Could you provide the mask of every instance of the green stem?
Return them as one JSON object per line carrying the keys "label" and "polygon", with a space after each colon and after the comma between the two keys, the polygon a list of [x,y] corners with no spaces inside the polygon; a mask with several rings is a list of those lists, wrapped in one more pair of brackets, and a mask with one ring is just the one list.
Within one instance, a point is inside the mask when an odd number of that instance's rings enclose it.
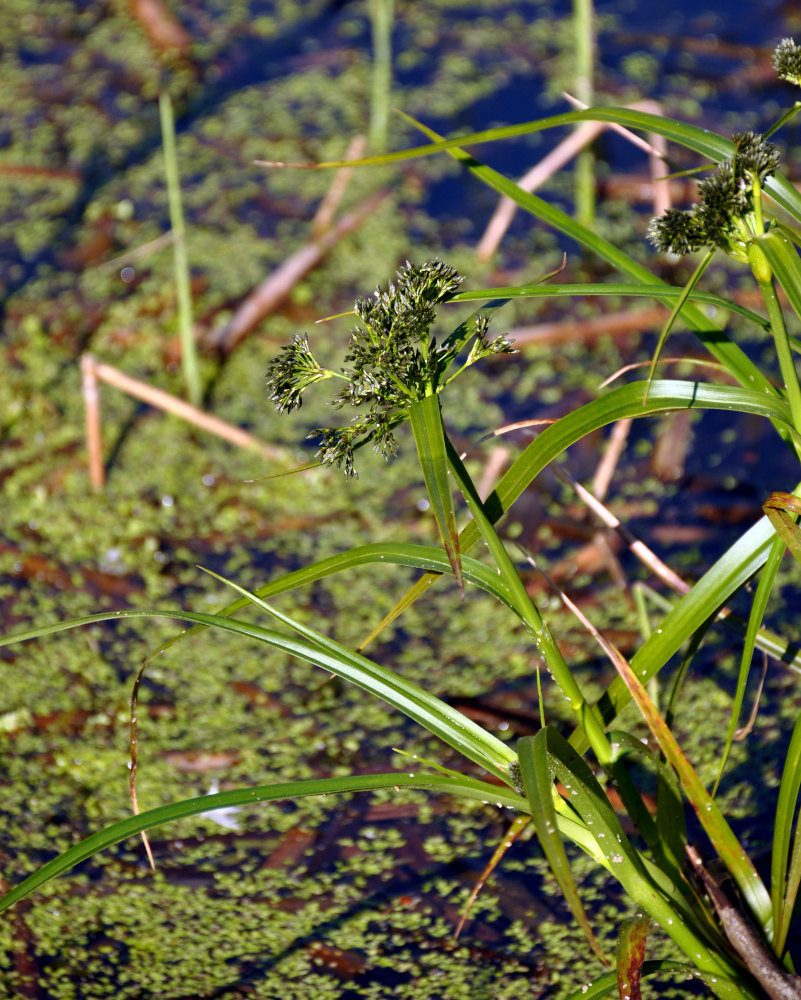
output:
{"label": "green stem", "polygon": [[760,182],[758,176],[753,176],[752,194],[756,235],[763,235],[765,231],[762,200],[762,192]]}
{"label": "green stem", "polygon": [[373,153],[385,152],[387,139],[392,77],[392,56],[391,37],[394,18],[393,14],[394,0],[367,0],[372,30],[373,54],[373,69],[370,132],[370,147]]}
{"label": "green stem", "polygon": [[783,113],[777,120],[768,130],[764,132],[764,138],[767,139],[785,124],[801,110],[801,101],[796,101],[793,106]]}
{"label": "green stem", "polygon": [[477,527],[488,546],[501,577],[509,588],[513,602],[518,613],[534,635],[536,648],[545,661],[547,668],[567,698],[599,762],[604,766],[612,765],[612,750],[597,709],[586,701],[547,625],[529,595],[503,543],[487,515],[474,484],[447,435],[445,440],[449,467],[467,503]]}
{"label": "green stem", "polygon": [[[592,0],[574,0],[573,10],[576,76],[574,84],[577,98],[587,107],[593,104],[594,47],[594,16]],[[592,226],[595,214],[595,159],[591,149],[585,148],[576,157],[574,172],[575,205],[576,217],[583,225]]]}
{"label": "green stem", "polygon": [[165,91],[159,95],[159,108],[164,154],[170,219],[173,238],[175,279],[178,303],[179,332],[181,345],[182,368],[190,402],[197,407],[201,402],[201,388],[193,323],[189,270],[177,158],[173,108],[169,94]]}
{"label": "green stem", "polygon": [[[765,303],[775,343],[776,351],[794,427],[797,432],[801,433],[801,388],[781,308],[772,278],[763,281],[757,273],[757,281]],[[800,450],[796,444],[797,453]]]}

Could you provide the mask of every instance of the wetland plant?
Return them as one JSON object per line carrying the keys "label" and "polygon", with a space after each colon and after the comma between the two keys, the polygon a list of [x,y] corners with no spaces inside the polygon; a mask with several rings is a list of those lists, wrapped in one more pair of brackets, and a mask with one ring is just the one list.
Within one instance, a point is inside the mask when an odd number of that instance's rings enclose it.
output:
{"label": "wetland plant", "polygon": [[[518,565],[495,527],[534,478],[573,443],[615,421],[687,409],[736,410],[767,418],[790,451],[801,456],[801,393],[778,285],[794,313],[801,318],[801,194],[780,174],[778,153],[769,138],[801,105],[797,103],[763,135],[744,132],[729,139],[674,120],[630,110],[595,108],[446,141],[419,125],[433,142],[406,153],[372,157],[364,165],[446,152],[482,181],[565,233],[620,272],[621,282],[559,287],[559,294],[651,296],[671,308],[658,351],[679,317],[728,377],[725,382],[646,377],[611,390],[550,425],[518,455],[483,501],[442,421],[450,384],[467,365],[512,347],[506,338],[488,335],[490,318],[507,300],[556,294],[548,283],[460,292],[461,275],[439,260],[405,267],[389,287],[355,303],[357,321],[340,371],[320,366],[305,335],[296,337],[269,366],[268,395],[280,410],[296,409],[318,381],[335,384],[334,410],[357,409],[351,422],[317,430],[319,460],[354,476],[356,453],[367,443],[389,459],[396,450],[394,430],[408,418],[442,546],[392,543],[361,546],[281,577],[251,592],[231,582],[240,597],[217,614],[168,611],[102,614],[6,636],[5,644],[112,617],[162,615],[257,640],[355,683],[411,717],[467,760],[464,773],[417,760],[414,771],[309,780],[233,790],[152,809],[97,832],[32,874],[0,899],[4,910],[54,876],[118,841],[183,816],[253,802],[343,791],[412,787],[496,803],[517,813],[512,832],[532,826],[568,904],[600,961],[608,964],[582,906],[563,842],[569,841],[618,880],[641,914],[621,927],[614,969],[577,988],[574,997],[640,997],[642,978],[667,969],[699,977],[722,1000],[792,1000],[801,996],[790,948],[790,932],[801,874],[801,844],[795,819],[801,776],[801,719],[790,735],[776,806],[769,887],[679,744],[669,724],[678,683],[661,711],[647,687],[681,648],[695,649],[708,626],[746,582],[758,577],[742,648],[739,680],[720,764],[722,774],[733,738],[754,649],[787,659],[789,644],[761,629],[763,614],[787,548],[801,560],[801,491],[791,483],[765,483],[764,517],[740,536],[670,610],[629,660],[596,633],[618,674],[597,701],[588,701],[525,585]],[[540,730],[511,744],[496,737],[429,691],[277,609],[268,601],[278,594],[373,561],[414,567],[423,573],[385,621],[398,616],[443,575],[453,575],[464,595],[478,586],[497,599],[500,615],[523,624],[531,639],[532,670],[544,665],[573,712],[572,726],[566,732],[551,723],[540,691]],[[689,284],[674,288],[569,215],[528,193],[466,152],[465,147],[514,135],[596,119],[663,135],[706,160],[714,172],[699,184],[700,203],[653,221],[649,233],[658,249],[675,254],[702,253]],[[764,303],[764,316],[697,287],[710,259],[722,250],[751,271]],[[774,338],[776,371],[759,369],[701,306],[710,304],[739,315]],[[435,317],[451,302],[488,303],[441,341],[430,333]],[[649,921],[657,922],[686,958],[681,963],[645,959]],[[797,84],[801,78],[801,50],[788,39],[775,52],[778,75]],[[632,701],[651,734],[647,744],[619,721],[620,712]],[[715,865],[691,843],[684,817],[689,808],[705,832]],[[268,612],[280,627],[273,629],[233,617],[249,604]],[[458,531],[452,487],[461,494],[472,517]],[[656,803],[648,803],[641,782],[644,764],[657,783]],[[482,541],[482,561],[469,553]]]}

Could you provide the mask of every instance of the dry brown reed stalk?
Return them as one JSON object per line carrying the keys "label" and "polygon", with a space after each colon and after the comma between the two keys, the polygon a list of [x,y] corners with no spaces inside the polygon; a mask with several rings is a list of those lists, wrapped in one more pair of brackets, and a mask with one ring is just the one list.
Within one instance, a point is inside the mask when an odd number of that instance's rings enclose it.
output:
{"label": "dry brown reed stalk", "polygon": [[[312,232],[315,237],[319,237],[331,227],[336,210],[341,202],[353,174],[354,167],[337,170],[334,179],[322,200],[312,222]],[[362,135],[357,135],[352,139],[347,148],[344,160],[357,160],[363,157],[367,148],[367,138]]]}
{"label": "dry brown reed stalk", "polygon": [[509,455],[509,450],[504,447],[496,447],[491,451],[483,469],[481,477],[477,485],[477,490],[481,499],[485,500],[494,488],[494,484],[500,477],[501,472]]}
{"label": "dry brown reed stalk", "polygon": [[[516,182],[519,187],[530,193],[537,189],[583,149],[592,142],[605,127],[603,123],[587,122],[581,125]],[[496,251],[501,240],[511,224],[518,207],[510,197],[502,196],[476,248],[477,260],[488,261]]]}
{"label": "dry brown reed stalk", "polygon": [[81,357],[81,366],[86,417],[87,447],[91,483],[94,489],[101,489],[106,481],[102,456],[102,441],[98,381],[102,381],[158,409],[172,414],[241,448],[258,451],[263,457],[280,460],[286,456],[281,450],[267,444],[240,428],[203,411],[172,395],[129,376],[109,365],[97,361],[92,355],[87,353]]}
{"label": "dry brown reed stalk", "polygon": [[362,225],[377,209],[390,193],[387,187],[368,197],[350,212],[341,217],[333,226],[290,256],[263,282],[249,295],[229,321],[221,327],[208,333],[203,339],[204,346],[227,354],[236,346],[267,316],[276,310],[289,296],[295,285],[321,262],[336,243]]}
{"label": "dry brown reed stalk", "polygon": [[132,15],[140,24],[152,47],[158,52],[176,50],[183,53],[188,50],[193,40],[191,35],[175,17],[162,0],[129,0],[129,7]]}
{"label": "dry brown reed stalk", "polygon": [[534,344],[540,345],[555,344],[578,340],[585,342],[591,341],[605,335],[620,337],[653,329],[664,324],[667,313],[663,306],[609,313],[578,320],[572,319],[510,329],[507,335],[514,342],[516,349]]}
{"label": "dry brown reed stalk", "polygon": [[98,265],[98,269],[107,270],[115,270],[132,264],[151,255],[172,244],[174,237],[173,231],[171,230],[158,237],[120,255]]}
{"label": "dry brown reed stalk", "polygon": [[632,418],[626,418],[616,422],[613,426],[603,455],[596,469],[593,479],[593,494],[601,500],[606,496],[612,477],[617,466],[628,436],[632,423]]}
{"label": "dry brown reed stalk", "polygon": [[105,479],[105,473],[102,456],[102,440],[99,401],[99,395],[94,358],[88,354],[84,354],[81,359],[82,387],[85,409],[87,451],[91,486],[97,491],[103,487]]}
{"label": "dry brown reed stalk", "polygon": [[[584,122],[578,127],[517,182],[519,187],[531,194],[596,138],[603,130],[611,129],[648,154],[652,181],[654,214],[661,215],[670,205],[670,193],[669,182],[664,176],[663,160],[665,151],[664,138],[651,135],[648,142],[621,126],[602,122]],[[487,261],[492,257],[512,221],[518,206],[512,199],[504,196],[500,199],[495,211],[476,249],[476,256],[481,261]],[[652,101],[644,101],[628,106],[633,109],[658,114],[661,110],[659,105]],[[577,108],[584,110],[588,106],[564,93],[565,98]]]}
{"label": "dry brown reed stalk", "polygon": [[[333,216],[345,193],[354,168],[343,167],[337,172],[312,222],[312,240],[289,257],[248,296],[227,323],[203,337],[203,345],[227,354],[264,319],[278,308],[289,296],[294,286],[321,262],[336,243],[359,227],[370,217],[389,194],[388,187],[375,192],[334,223]],[[349,145],[344,158],[348,160],[356,160],[362,157],[366,148],[365,136],[356,136]]]}

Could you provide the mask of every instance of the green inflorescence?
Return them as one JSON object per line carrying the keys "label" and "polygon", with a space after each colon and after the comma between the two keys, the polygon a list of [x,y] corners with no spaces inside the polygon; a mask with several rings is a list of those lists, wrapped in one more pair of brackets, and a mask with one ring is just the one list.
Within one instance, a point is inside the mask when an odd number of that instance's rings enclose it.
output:
{"label": "green inflorescence", "polygon": [[701,201],[688,210],[670,209],[661,217],[653,219],[649,228],[649,237],[658,250],[682,256],[705,247],[716,247],[741,260],[746,260],[748,239],[756,232],[754,217],[755,190],[778,168],[779,156],[777,148],[762,136],[750,131],[734,134],[735,155],[721,164],[715,174],[703,180],[699,186]]}
{"label": "green inflorescence", "polygon": [[792,38],[785,38],[779,44],[773,53],[773,67],[778,77],[801,86],[801,49]]}
{"label": "green inflorescence", "polygon": [[[296,336],[268,366],[266,380],[268,395],[280,413],[300,408],[304,391],[316,382],[338,377],[344,383],[331,402],[337,410],[347,405],[368,408],[343,428],[314,428],[309,437],[321,439],[317,455],[323,463],[341,468],[348,477],[355,476],[354,449],[368,442],[387,460],[398,451],[393,429],[406,418],[410,404],[443,387],[445,372],[463,346],[462,338],[450,337],[440,343],[429,333],[436,316],[436,306],[450,297],[464,280],[454,267],[435,259],[414,266],[408,262],[397,273],[397,283],[390,283],[386,291],[378,287],[371,298],[358,298],[353,308],[361,323],[352,330],[345,368],[338,373],[319,365],[310,349],[307,336]],[[502,335],[490,341],[487,336],[488,318],[479,316],[472,331],[473,343],[464,368],[489,355],[511,352],[511,343]]]}

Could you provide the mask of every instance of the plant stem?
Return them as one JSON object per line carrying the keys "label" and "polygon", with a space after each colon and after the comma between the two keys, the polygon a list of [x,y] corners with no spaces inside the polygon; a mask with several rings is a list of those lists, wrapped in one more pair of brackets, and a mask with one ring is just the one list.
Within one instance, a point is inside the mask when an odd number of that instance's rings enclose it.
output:
{"label": "plant stem", "polygon": [[[594,21],[593,0],[574,0],[573,10],[576,74],[574,85],[576,96],[584,105],[591,106],[593,102],[594,50]],[[587,147],[576,156],[574,172],[574,193],[576,218],[584,225],[591,226],[595,216],[595,159],[591,148]]]}
{"label": "plant stem", "polygon": [[386,150],[392,78],[392,54],[391,37],[394,20],[394,0],[367,0],[371,24],[373,49],[373,67],[370,128],[369,133],[370,150],[374,153],[380,153]]}
{"label": "plant stem", "polygon": [[189,399],[193,406],[199,406],[201,401],[201,389],[193,324],[189,270],[177,159],[174,118],[172,103],[169,94],[165,91],[159,95],[159,109],[164,153],[170,220],[173,235],[175,279],[178,304],[182,367]]}
{"label": "plant stem", "polygon": [[[757,277],[757,281],[765,303],[774,339],[778,359],[794,427],[797,432],[801,433],[801,388],[790,345],[781,307],[775,289],[772,278],[764,281]],[[795,451],[799,451],[798,444]]]}
{"label": "plant stem", "polygon": [[475,522],[491,553],[501,577],[508,586],[518,614],[534,634],[537,651],[541,654],[549,671],[567,698],[599,762],[606,767],[612,763],[612,750],[597,709],[586,701],[547,625],[527,591],[503,543],[487,515],[474,484],[453,445],[446,436],[445,441],[450,469],[467,503]]}

